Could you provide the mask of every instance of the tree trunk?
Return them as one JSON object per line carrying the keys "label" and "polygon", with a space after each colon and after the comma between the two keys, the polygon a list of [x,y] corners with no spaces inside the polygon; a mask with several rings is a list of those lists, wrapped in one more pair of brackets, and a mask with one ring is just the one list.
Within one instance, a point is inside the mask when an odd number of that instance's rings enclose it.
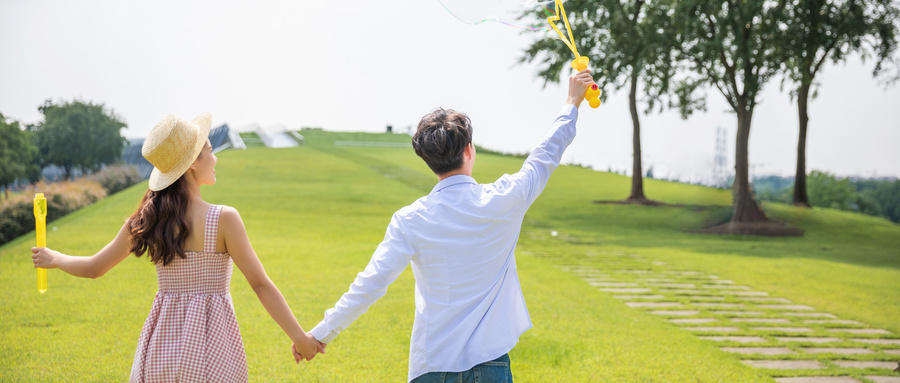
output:
{"label": "tree trunk", "polygon": [[793,198],[793,205],[805,207],[810,207],[809,198],[807,192],[805,154],[806,142],[808,123],[808,100],[811,83],[803,83],[798,90],[799,135],[797,153],[797,162]]}
{"label": "tree trunk", "polygon": [[645,202],[646,198],[643,191],[642,176],[643,178],[641,158],[640,126],[639,115],[637,110],[636,99],[637,75],[632,75],[629,97],[630,110],[633,123],[633,165],[632,186],[630,195],[627,199],[628,201]]}
{"label": "tree trunk", "polygon": [[749,159],[748,152],[749,136],[753,110],[741,104],[737,113],[738,121],[738,126],[736,144],[735,177],[733,188],[733,199],[734,213],[730,222],[733,224],[738,223],[763,222],[768,221],[768,219],[755,199],[750,187],[749,174]]}

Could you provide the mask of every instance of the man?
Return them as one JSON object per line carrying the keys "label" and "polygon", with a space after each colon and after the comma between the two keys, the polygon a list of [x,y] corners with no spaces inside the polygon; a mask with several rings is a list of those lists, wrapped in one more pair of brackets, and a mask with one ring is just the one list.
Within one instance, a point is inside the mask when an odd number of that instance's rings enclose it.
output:
{"label": "man", "polygon": [[471,176],[476,154],[472,141],[472,128],[466,115],[449,110],[438,109],[423,117],[412,140],[415,151],[438,176],[439,181],[430,194],[399,210],[393,216],[383,241],[377,248],[365,270],[359,274],[348,290],[310,333],[322,343],[320,350],[385,294],[388,287],[410,263],[416,280],[415,298],[416,311],[411,340],[408,380],[416,382],[473,381],[477,374],[479,381],[512,381],[508,352],[514,347],[522,333],[532,327],[516,272],[514,251],[525,213],[544,188],[564,151],[574,138],[577,110],[589,85],[594,83],[586,69],[570,77],[566,103],[549,134],[527,159],[519,172],[501,177],[492,184],[478,184]]}

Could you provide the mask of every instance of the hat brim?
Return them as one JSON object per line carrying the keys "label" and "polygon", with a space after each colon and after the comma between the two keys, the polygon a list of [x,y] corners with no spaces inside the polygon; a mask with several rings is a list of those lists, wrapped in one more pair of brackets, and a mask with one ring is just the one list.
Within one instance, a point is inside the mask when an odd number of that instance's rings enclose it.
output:
{"label": "hat brim", "polygon": [[211,129],[211,114],[205,111],[191,121],[198,125],[199,129],[194,144],[193,151],[186,156],[179,164],[170,171],[165,173],[161,172],[158,168],[154,167],[149,178],[149,189],[153,191],[159,191],[164,189],[172,184],[186,172],[197,158],[205,145]]}

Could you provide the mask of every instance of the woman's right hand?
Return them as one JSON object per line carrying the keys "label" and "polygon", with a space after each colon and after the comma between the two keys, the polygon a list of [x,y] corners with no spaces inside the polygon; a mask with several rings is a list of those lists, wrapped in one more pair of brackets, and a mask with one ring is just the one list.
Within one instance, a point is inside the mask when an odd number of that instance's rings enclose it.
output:
{"label": "woman's right hand", "polygon": [[34,266],[36,268],[53,269],[58,268],[57,259],[63,255],[57,251],[44,247],[34,247],[31,249]]}

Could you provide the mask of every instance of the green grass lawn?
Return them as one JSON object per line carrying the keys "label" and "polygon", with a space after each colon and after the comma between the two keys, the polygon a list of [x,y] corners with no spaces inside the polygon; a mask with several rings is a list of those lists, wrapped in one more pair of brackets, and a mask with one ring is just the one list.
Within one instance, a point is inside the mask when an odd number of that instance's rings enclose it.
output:
{"label": "green grass lawn", "polygon": [[[766,382],[772,378],[740,363],[739,358],[642,310],[632,309],[573,274],[561,270],[549,253],[576,259],[591,251],[629,251],[685,268],[707,272],[850,319],[900,333],[900,262],[900,226],[884,220],[823,209],[804,210],[767,203],[767,213],[807,230],[803,238],[755,238],[710,236],[687,233],[728,216],[729,195],[727,191],[647,180],[646,194],[663,202],[714,207],[656,208],[592,203],[627,197],[629,178],[575,167],[561,167],[526,217],[517,257],[520,277],[534,328],[525,333],[511,355],[515,381],[718,382]],[[409,148],[339,147],[331,145],[332,140],[409,140],[407,135],[360,136],[302,131],[308,145],[284,149],[255,148],[218,153],[217,185],[202,189],[207,202],[231,205],[240,211],[253,244],[267,270],[306,330],[315,325],[365,266],[394,211],[428,192],[437,180]],[[0,248],[0,381],[126,381],[139,334],[156,290],[155,271],[146,259],[130,257],[99,280],[73,278],[57,270],[49,271],[49,292],[38,294],[28,249],[34,238],[28,235]],[[253,381],[308,381],[312,382],[405,381],[409,341],[414,311],[412,274],[408,269],[372,308],[328,346],[328,353],[307,364],[294,365],[288,351],[290,342],[264,310],[240,273],[236,271],[231,289]],[[52,223],[47,235],[50,246],[73,255],[90,255],[107,243],[137,204],[147,185],[143,183]],[[519,169],[522,159],[479,153],[474,177],[483,183]],[[551,229],[562,234],[551,238]]]}

